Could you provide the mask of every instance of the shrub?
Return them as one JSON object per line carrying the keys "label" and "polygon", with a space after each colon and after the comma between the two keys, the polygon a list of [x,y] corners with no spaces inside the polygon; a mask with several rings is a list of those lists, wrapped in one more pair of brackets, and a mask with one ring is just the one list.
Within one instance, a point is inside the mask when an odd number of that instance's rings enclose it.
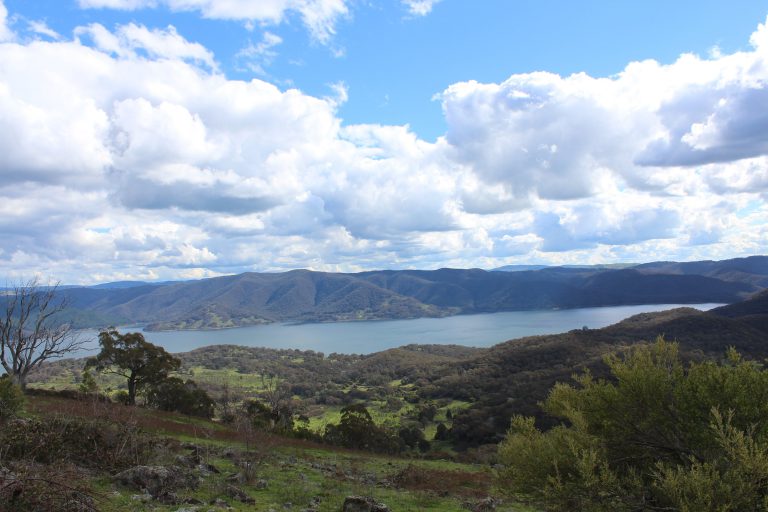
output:
{"label": "shrub", "polygon": [[15,385],[7,375],[3,375],[0,379],[0,420],[2,420],[14,417],[21,411],[24,403],[24,396],[19,386]]}
{"label": "shrub", "polygon": [[192,380],[183,381],[175,376],[163,380],[149,387],[146,394],[147,404],[161,410],[175,412],[199,417],[210,418],[214,415],[214,400]]}
{"label": "shrub", "polygon": [[23,460],[46,464],[65,462],[85,467],[108,469],[118,469],[144,463],[148,460],[157,447],[157,440],[142,434],[133,424],[119,424],[101,421],[84,420],[73,418],[54,417],[41,419],[18,419],[7,422],[0,431],[0,444],[4,458],[10,460]]}
{"label": "shrub", "polygon": [[504,467],[499,473],[499,483],[512,494],[525,497],[552,510],[637,510],[652,509],[697,511],[718,510],[764,510],[768,504],[768,373],[759,364],[743,361],[732,349],[721,364],[710,361],[684,366],[679,358],[677,345],[659,338],[655,344],[635,347],[623,357],[611,355],[605,359],[611,371],[612,380],[594,380],[588,373],[575,378],[578,386],[556,384],[542,406],[550,414],[565,422],[544,433],[537,429],[532,418],[514,417],[506,439],[499,445],[499,457]]}

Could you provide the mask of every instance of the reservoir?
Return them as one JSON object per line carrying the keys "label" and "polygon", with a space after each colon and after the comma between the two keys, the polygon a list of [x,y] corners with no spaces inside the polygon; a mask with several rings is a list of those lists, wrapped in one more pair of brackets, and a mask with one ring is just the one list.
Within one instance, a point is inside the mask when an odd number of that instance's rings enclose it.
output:
{"label": "reservoir", "polygon": [[[431,318],[310,324],[274,324],[219,330],[144,332],[145,339],[173,353],[183,352],[210,345],[227,344],[284,349],[312,350],[325,353],[367,354],[409,344],[453,344],[477,347],[488,347],[508,340],[532,335],[553,334],[586,327],[593,329],[607,326],[639,313],[665,310],[683,306],[706,310],[723,304],[659,305],[639,305],[556,310],[522,311],[464,315],[441,318]],[[80,357],[95,355],[98,344],[95,340],[89,344],[90,350],[83,350],[71,356]],[[120,327],[119,332],[137,331],[141,327]],[[96,337],[96,331],[84,331],[83,336]]]}

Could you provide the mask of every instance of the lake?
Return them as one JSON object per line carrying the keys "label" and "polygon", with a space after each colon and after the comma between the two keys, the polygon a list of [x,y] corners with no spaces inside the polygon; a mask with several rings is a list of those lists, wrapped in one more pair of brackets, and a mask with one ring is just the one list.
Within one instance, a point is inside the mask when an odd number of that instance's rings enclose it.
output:
{"label": "lake", "polygon": [[[688,305],[666,304],[588,308],[561,310],[522,311],[464,315],[440,318],[311,324],[272,324],[221,330],[144,332],[146,339],[173,353],[182,352],[209,345],[228,344],[285,349],[312,350],[325,353],[367,354],[409,344],[454,344],[478,347],[488,347],[511,339],[534,335],[559,333],[584,327],[599,328],[612,324],[638,313],[665,310],[683,306],[706,310],[723,304],[696,304]],[[80,351],[72,356],[80,357],[95,354],[97,345],[95,341],[89,345],[93,349]],[[95,338],[97,332],[84,330],[83,335]],[[139,329],[135,327],[120,327],[121,333]]]}

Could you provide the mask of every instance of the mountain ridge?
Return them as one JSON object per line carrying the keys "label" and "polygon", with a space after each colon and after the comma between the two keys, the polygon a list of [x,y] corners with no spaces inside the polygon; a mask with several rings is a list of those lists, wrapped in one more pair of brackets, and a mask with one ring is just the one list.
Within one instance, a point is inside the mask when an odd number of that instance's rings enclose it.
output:
{"label": "mountain ridge", "polygon": [[278,322],[326,322],[441,317],[458,314],[547,309],[653,304],[734,303],[768,287],[768,256],[717,262],[670,263],[660,262],[627,268],[553,267],[513,272],[486,271],[481,269],[381,270],[346,274],[297,270],[280,273],[248,273],[197,280],[165,283],[133,283],[129,286],[67,288],[60,291],[69,301],[73,318],[80,315],[84,327],[102,327],[116,322],[145,325],[149,330],[214,329]]}

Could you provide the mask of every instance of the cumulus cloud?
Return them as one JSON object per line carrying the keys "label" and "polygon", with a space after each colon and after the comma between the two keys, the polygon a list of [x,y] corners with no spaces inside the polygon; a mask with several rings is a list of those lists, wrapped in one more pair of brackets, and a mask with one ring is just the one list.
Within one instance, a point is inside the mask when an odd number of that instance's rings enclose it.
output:
{"label": "cumulus cloud", "polygon": [[335,24],[349,13],[346,0],[231,0],[223,2],[219,0],[78,0],[80,8],[105,8],[127,10],[133,10],[165,6],[174,11],[199,11],[205,18],[218,19],[256,21],[268,24],[278,24],[284,22],[289,14],[298,14],[313,38],[322,43],[328,43],[335,33]]}
{"label": "cumulus cloud", "polygon": [[[9,275],[44,267],[61,278],[86,275],[94,279],[167,279],[254,270],[281,270],[298,267],[347,271],[389,267],[488,266],[536,260],[557,263],[670,258],[686,259],[766,252],[768,162],[762,104],[768,66],[764,66],[765,28],[757,29],[749,51],[703,58],[688,55],[666,65],[651,61],[632,63],[615,77],[563,76],[543,72],[514,75],[498,85],[467,82],[451,85],[441,96],[448,130],[433,143],[420,139],[408,126],[344,125],[337,110],[349,94],[342,82],[332,85],[332,97],[315,97],[294,89],[283,90],[262,80],[231,80],[218,69],[213,53],[171,28],[157,29],[131,24],[110,28],[95,24],[77,29],[73,40],[34,40],[0,45],[0,232],[4,233],[0,269]],[[111,1],[98,6],[128,9],[149,7],[147,1]],[[279,41],[266,39],[252,57],[264,59]],[[207,2],[191,3],[202,11]]]}
{"label": "cumulus cloud", "polygon": [[540,198],[560,200],[587,197],[596,193],[606,179],[619,179],[634,188],[670,191],[670,176],[686,176],[676,168],[729,162],[768,155],[768,143],[763,135],[768,129],[768,115],[762,106],[768,101],[768,79],[766,27],[761,24],[752,39],[753,51],[702,58],[688,54],[669,65],[648,61],[629,64],[625,70],[614,77],[594,78],[581,73],[565,77],[544,72],[514,75],[501,84],[460,83],[452,85],[442,95],[443,107],[448,125],[447,140],[455,150],[457,159],[471,166],[479,177],[489,183],[503,186],[507,195],[519,200],[508,204],[515,205],[533,195]]}

